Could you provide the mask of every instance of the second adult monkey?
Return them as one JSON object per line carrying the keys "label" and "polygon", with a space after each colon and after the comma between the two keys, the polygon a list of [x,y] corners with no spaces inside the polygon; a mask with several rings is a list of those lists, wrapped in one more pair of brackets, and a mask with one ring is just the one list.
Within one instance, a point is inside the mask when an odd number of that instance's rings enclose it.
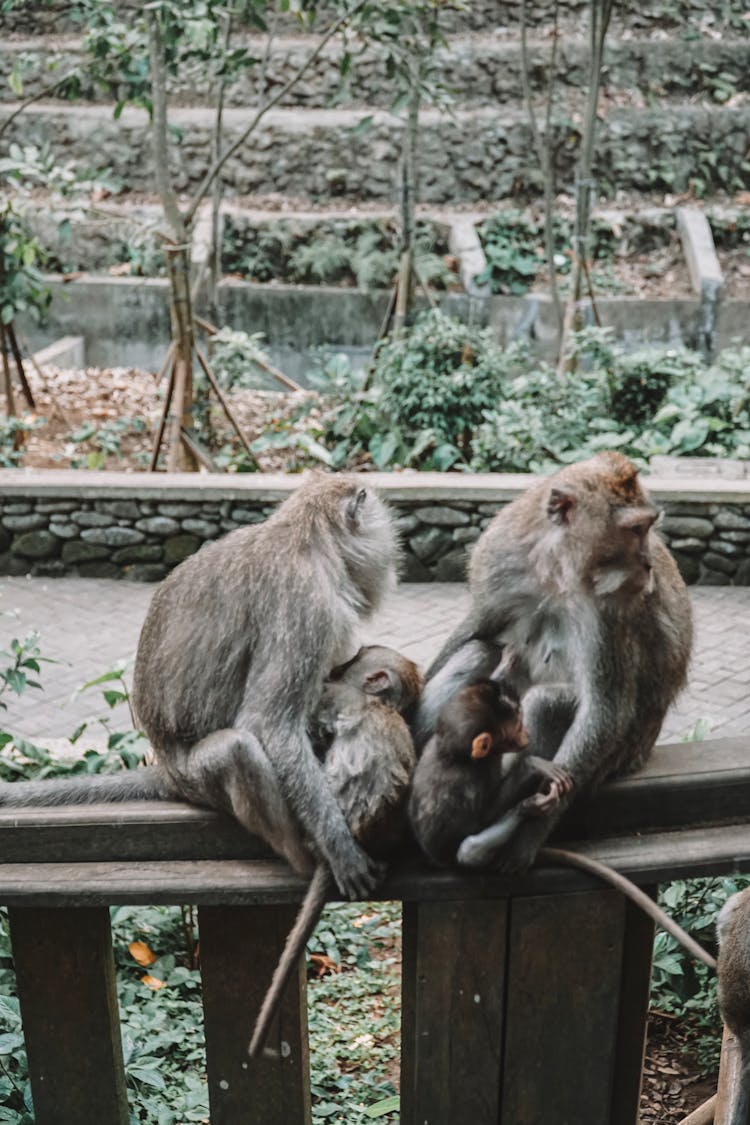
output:
{"label": "second adult monkey", "polygon": [[[417,741],[423,744],[434,730],[440,708],[451,693],[477,675],[487,675],[497,664],[498,648],[509,647],[514,657],[508,678],[522,690],[525,721],[533,733],[534,754],[555,760],[569,775],[577,792],[593,788],[609,776],[637,768],[651,752],[668,708],[685,682],[692,642],[691,606],[685,585],[668,550],[653,530],[658,514],[639,480],[635,466],[618,453],[607,451],[538,482],[499,512],[477,543],[470,564],[471,608],[428,672],[428,681],[415,725]],[[564,797],[559,809],[542,819],[523,821],[509,843],[477,838],[463,860],[479,866],[498,862],[507,870],[526,869],[570,800]]]}
{"label": "second adult monkey", "polygon": [[[391,854],[405,833],[407,795],[416,760],[411,734],[402,715],[410,713],[418,699],[423,680],[415,664],[392,649],[380,646],[363,647],[354,659],[332,672],[315,719],[318,731],[331,739],[323,768],[354,837],[374,857],[382,860]],[[331,889],[331,878],[326,865],[320,865],[314,874],[259,1013],[249,1049],[252,1057],[261,1053],[285,987],[320,916]]]}

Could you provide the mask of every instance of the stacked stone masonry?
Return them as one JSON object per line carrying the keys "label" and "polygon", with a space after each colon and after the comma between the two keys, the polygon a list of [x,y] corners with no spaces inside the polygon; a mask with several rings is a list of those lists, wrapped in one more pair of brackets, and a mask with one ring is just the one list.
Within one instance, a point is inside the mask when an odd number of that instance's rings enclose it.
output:
{"label": "stacked stone masonry", "polygon": [[[25,493],[14,487],[11,494],[0,485],[0,573],[12,575],[104,577],[141,581],[159,581],[176,565],[207,543],[237,528],[261,522],[269,516],[278,502],[254,497],[246,486],[234,498],[227,498],[228,486],[221,488],[223,498],[179,499],[180,488],[171,488],[149,498],[123,498],[121,487],[115,499],[105,483],[95,489],[71,487],[70,496],[37,494],[32,486]],[[404,546],[403,579],[410,581],[459,581],[465,579],[468,551],[505,500],[461,498],[462,486],[446,480],[443,487],[431,488],[429,498],[390,499],[391,506],[396,510]],[[665,516],[658,530],[672,550],[687,582],[708,585],[750,585],[750,495],[737,502],[712,500],[709,493],[705,500],[681,501],[674,497],[662,502]],[[505,478],[497,477],[499,492]]]}

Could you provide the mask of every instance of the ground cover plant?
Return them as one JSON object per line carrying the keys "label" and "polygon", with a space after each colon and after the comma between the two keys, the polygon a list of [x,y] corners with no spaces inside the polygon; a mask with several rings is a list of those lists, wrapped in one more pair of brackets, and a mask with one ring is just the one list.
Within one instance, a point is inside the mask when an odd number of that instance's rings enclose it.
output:
{"label": "ground cover plant", "polygon": [[388,341],[380,350],[368,378],[353,372],[345,362],[330,363],[319,385],[329,405],[311,421],[310,432],[331,451],[331,464],[338,469],[370,462],[380,469],[400,467],[485,472],[540,472],[615,447],[644,467],[654,454],[750,457],[750,348],[727,349],[711,364],[689,350],[669,347],[634,350],[621,346],[608,329],[586,329],[574,336],[571,355],[575,370],[561,376],[548,364],[534,360],[525,344],[497,345],[489,330],[478,331],[433,309],[421,315],[408,337]]}
{"label": "ground cover plant", "polygon": [[[239,224],[229,217],[225,228],[222,262],[224,272],[238,275],[250,281],[302,284],[328,284],[354,286],[366,290],[390,287],[395,281],[400,258],[399,235],[395,221],[387,219],[327,219],[312,223],[291,219],[278,219],[255,227]],[[417,271],[425,284],[441,289],[455,287],[458,283],[457,275],[446,263],[448,248],[446,240],[435,224],[421,221],[417,223],[415,249]]]}
{"label": "ground cover plant", "polygon": [[[675,292],[675,277],[668,271],[682,256],[673,217],[654,213],[652,218],[641,214],[622,215],[612,218],[596,216],[591,221],[588,249],[590,261],[589,274],[594,294],[601,295],[642,291],[650,287],[652,280],[669,274],[669,292]],[[488,285],[493,294],[520,296],[531,290],[544,290],[549,282],[549,271],[545,247],[545,225],[543,215],[535,208],[520,209],[508,208],[493,213],[477,227],[487,263],[485,269],[474,278],[478,285]],[[554,264],[560,291],[565,297],[569,293],[574,257],[574,216],[559,210],[553,219]]]}

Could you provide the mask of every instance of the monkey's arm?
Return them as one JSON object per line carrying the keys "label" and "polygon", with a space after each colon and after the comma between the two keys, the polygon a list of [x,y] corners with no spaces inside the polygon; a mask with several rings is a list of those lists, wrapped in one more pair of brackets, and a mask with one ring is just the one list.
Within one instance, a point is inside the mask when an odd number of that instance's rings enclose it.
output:
{"label": "monkey's arm", "polygon": [[[424,746],[435,730],[439,713],[444,703],[474,678],[488,676],[498,667],[502,654],[502,646],[491,641],[483,640],[461,631],[462,626],[449,640],[441,653],[430,668],[413,724],[413,736],[416,747]],[[457,647],[452,647],[454,639]]]}
{"label": "monkey's arm", "polygon": [[[503,849],[523,822],[530,817],[547,817],[559,806],[564,797],[572,797],[573,785],[568,773],[555,763],[529,754],[523,761],[523,767],[514,785],[515,793],[512,797],[505,791],[505,804],[510,800],[516,800],[516,804],[482,832],[466,837],[458,849],[457,858],[459,864],[471,867],[486,867],[498,852]],[[527,796],[522,796],[530,784],[538,784],[541,779],[543,786]]]}

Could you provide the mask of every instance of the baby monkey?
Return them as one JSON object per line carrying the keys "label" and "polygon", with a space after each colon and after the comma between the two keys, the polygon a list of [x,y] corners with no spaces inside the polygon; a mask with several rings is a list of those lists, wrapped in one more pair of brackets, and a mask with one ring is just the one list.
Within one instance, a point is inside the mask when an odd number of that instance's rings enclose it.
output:
{"label": "baby monkey", "polygon": [[[405,832],[407,795],[417,758],[405,717],[413,714],[424,682],[416,665],[398,652],[380,645],[362,648],[351,661],[333,670],[325,686],[315,719],[314,740],[325,755],[323,770],[355,840],[376,860],[385,860],[400,842]],[[288,981],[321,914],[327,898],[335,886],[327,864],[320,863],[316,869],[258,1015],[249,1048],[250,1057],[257,1057],[262,1051],[273,1018],[282,999]]]}
{"label": "baby monkey", "polygon": [[523,723],[521,707],[516,690],[505,682],[492,678],[476,680],[451,697],[440,712],[435,733],[425,747],[414,774],[408,815],[418,843],[431,861],[442,866],[456,862],[469,866],[482,865],[474,856],[484,854],[485,833],[492,833],[493,847],[510,838],[519,822],[531,816],[543,816],[552,812],[563,798],[573,790],[569,775],[554,763],[527,753],[529,737]]}

